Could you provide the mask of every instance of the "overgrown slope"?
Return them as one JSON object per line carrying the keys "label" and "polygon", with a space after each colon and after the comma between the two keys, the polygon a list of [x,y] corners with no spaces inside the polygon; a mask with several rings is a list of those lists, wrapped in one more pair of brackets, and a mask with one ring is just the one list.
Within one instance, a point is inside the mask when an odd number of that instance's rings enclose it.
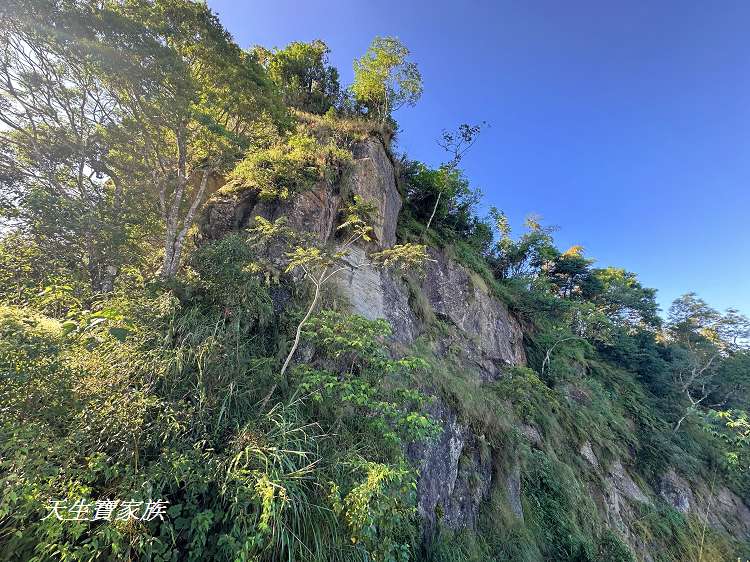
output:
{"label": "overgrown slope", "polygon": [[736,311],[717,312],[692,293],[677,300],[665,318],[659,315],[654,292],[624,269],[597,266],[579,245],[562,251],[539,218],[529,217],[525,233],[515,237],[503,212],[475,215],[480,196],[458,165],[482,127],[465,125],[442,136],[449,160],[435,169],[396,153],[394,108],[417,102],[423,83],[406,47],[394,38],[377,38],[356,65],[355,85],[342,90],[324,42],[293,43],[284,49],[240,49],[205,3],[177,0],[92,3],[36,0],[0,7],[2,118],[0,156],[0,475],[0,560],[428,561],[721,561],[750,556],[750,395],[750,322]]}

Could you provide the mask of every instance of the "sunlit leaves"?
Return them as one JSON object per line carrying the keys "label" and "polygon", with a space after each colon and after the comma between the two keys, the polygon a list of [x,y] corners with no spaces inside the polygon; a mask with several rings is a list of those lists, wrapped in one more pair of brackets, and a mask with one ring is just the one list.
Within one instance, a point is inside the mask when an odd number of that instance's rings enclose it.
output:
{"label": "sunlit leaves", "polygon": [[390,117],[392,112],[404,105],[415,105],[422,93],[422,84],[421,75],[415,63],[408,61],[409,51],[398,39],[391,37],[376,37],[363,57],[354,62],[354,82],[351,88],[357,100],[368,108],[369,112],[383,123]]}

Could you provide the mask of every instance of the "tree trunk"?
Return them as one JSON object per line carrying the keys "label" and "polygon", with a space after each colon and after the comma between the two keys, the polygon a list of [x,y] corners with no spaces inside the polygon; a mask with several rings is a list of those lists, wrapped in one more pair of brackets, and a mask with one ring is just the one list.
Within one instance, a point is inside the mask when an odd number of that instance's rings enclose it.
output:
{"label": "tree trunk", "polygon": [[679,432],[681,426],[684,421],[687,417],[689,413],[685,413],[678,421],[673,429],[673,433],[675,433]]}
{"label": "tree trunk", "polygon": [[[165,253],[161,277],[166,280],[175,276],[180,266],[182,252],[185,238],[194,221],[196,213],[202,202],[207,188],[209,178],[211,174],[210,170],[204,170],[201,179],[200,185],[198,190],[185,217],[182,222],[182,228],[177,232],[178,224],[179,205],[175,204],[170,211],[170,215],[167,221],[167,230],[165,236]],[[182,199],[182,190],[179,190],[174,197]]]}
{"label": "tree trunk", "polygon": [[[301,332],[303,327],[313,312],[319,298],[320,294],[321,285],[325,276],[325,271],[315,283],[315,290],[314,297],[305,315],[298,325],[296,330],[295,339],[291,348],[280,371],[279,380],[283,380],[286,371],[299,345],[301,338]],[[259,411],[263,411],[278,386],[278,382],[274,383],[269,391],[260,403]]]}
{"label": "tree trunk", "polygon": [[324,277],[322,274],[320,280],[315,285],[315,291],[313,300],[305,315],[297,327],[294,343],[284,363],[280,372],[281,377],[283,377],[298,346],[301,338],[301,333],[302,329],[314,310],[320,295],[320,288],[321,282]]}
{"label": "tree trunk", "polygon": [[442,192],[443,191],[439,191],[436,200],[435,204],[433,208],[432,213],[425,228],[425,233],[429,230],[431,223],[432,222],[439,204],[441,198]]}
{"label": "tree trunk", "polygon": [[[112,292],[114,288],[114,281],[119,271],[117,255],[118,250],[111,234],[105,254],[108,256],[103,267],[100,287],[102,293],[107,294]],[[121,217],[123,202],[123,195],[122,184],[112,172],[107,170],[114,187],[112,209],[112,221],[111,228],[122,232],[123,227]]]}

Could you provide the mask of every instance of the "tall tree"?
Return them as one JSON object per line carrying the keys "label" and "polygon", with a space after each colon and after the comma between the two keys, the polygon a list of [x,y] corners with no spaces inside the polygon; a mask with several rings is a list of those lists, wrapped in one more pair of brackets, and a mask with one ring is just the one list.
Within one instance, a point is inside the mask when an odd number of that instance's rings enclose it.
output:
{"label": "tall tree", "polygon": [[311,42],[293,42],[283,49],[268,50],[257,46],[254,51],[273,81],[280,90],[284,101],[289,106],[313,113],[322,114],[338,102],[341,95],[338,70],[328,63],[329,47],[321,40],[317,39]]}
{"label": "tall tree", "polygon": [[748,350],[750,334],[750,320],[733,309],[722,314],[709,306],[692,292],[675,300],[670,307],[667,328],[667,337],[673,342],[674,366],[674,382],[678,391],[687,399],[687,407],[673,429],[677,432],[687,417],[701,408],[715,409],[723,406],[737,394],[750,388],[750,373],[744,372],[744,376],[721,377],[729,371],[722,369],[722,364],[737,354]]}
{"label": "tall tree", "polygon": [[103,4],[54,0],[34,0],[32,9],[13,0],[4,13],[0,79],[3,147],[0,151],[0,177],[3,181],[3,210],[20,222],[41,231],[74,266],[78,255],[85,261],[94,291],[111,289],[118,262],[116,250],[126,237],[123,202],[129,197],[144,207],[156,206],[163,234],[162,277],[171,278],[179,268],[186,237],[209,193],[249,148],[260,119],[282,128],[288,118],[275,88],[254,56],[240,49],[205,4],[183,0],[128,0]]}
{"label": "tall tree", "polygon": [[109,132],[118,125],[117,103],[103,84],[97,63],[95,20],[86,8],[52,1],[35,0],[30,3],[8,2],[0,15],[0,184],[3,202],[3,215],[32,236],[40,247],[51,256],[62,257],[73,271],[83,261],[93,292],[111,290],[125,236],[124,196],[121,178],[112,170]]}
{"label": "tall tree", "polygon": [[367,108],[369,114],[383,123],[390,119],[393,112],[405,105],[415,106],[423,91],[421,75],[416,64],[407,60],[410,52],[398,39],[391,37],[376,37],[363,57],[354,61],[354,82],[351,87],[356,100]]}
{"label": "tall tree", "polygon": [[123,57],[130,62],[106,73],[122,111],[129,151],[138,156],[121,160],[130,177],[149,182],[157,197],[157,204],[164,228],[162,278],[174,277],[180,265],[186,237],[210,191],[244,154],[251,144],[255,124],[262,119],[271,119],[281,126],[286,118],[279,96],[263,69],[252,54],[242,51],[205,4],[183,0],[130,0],[116,6],[117,13],[131,22],[142,22],[133,39],[126,37]]}
{"label": "tall tree", "polygon": [[464,155],[475,143],[482,128],[486,123],[476,125],[462,124],[454,131],[443,130],[437,144],[450,156],[449,161],[440,167],[442,179],[432,212],[425,227],[425,232],[429,230],[438,208],[441,198],[444,193],[449,197],[455,195],[459,187],[461,177],[458,167]]}

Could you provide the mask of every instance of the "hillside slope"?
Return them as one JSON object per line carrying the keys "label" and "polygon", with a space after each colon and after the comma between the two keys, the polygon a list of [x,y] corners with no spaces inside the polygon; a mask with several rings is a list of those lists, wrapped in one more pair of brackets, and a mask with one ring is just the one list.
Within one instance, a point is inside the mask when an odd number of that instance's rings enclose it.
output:
{"label": "hillside slope", "polygon": [[[527,326],[526,343],[534,336],[534,325],[522,324],[477,272],[451,257],[451,247],[429,249],[430,258],[422,274],[402,274],[368,265],[341,272],[336,281],[337,292],[331,304],[372,320],[385,318],[394,330],[389,343],[393,353],[416,352],[430,361],[429,373],[413,382],[434,399],[425,410],[441,424],[440,434],[431,440],[409,444],[408,455],[419,475],[417,482],[417,504],[426,551],[440,559],[495,556],[498,547],[509,560],[567,559],[577,556],[594,556],[604,560],[691,560],[702,539],[704,520],[709,521],[702,559],[726,560],[744,550],[740,543],[750,540],[750,510],[742,498],[704,471],[697,473],[685,466],[643,467],[639,452],[654,445],[646,433],[667,428],[653,425],[652,394],[637,381],[639,377],[601,359],[593,350],[571,361],[573,376],[549,389],[527,364],[522,325]],[[281,208],[269,209],[262,204],[248,204],[243,198],[215,199],[202,226],[206,240],[246,228],[257,214],[272,219],[287,215],[293,228],[314,233],[321,242],[335,243],[337,210],[344,196],[358,195],[373,203],[379,214],[375,217],[376,244],[381,250],[396,243],[398,215],[403,203],[397,187],[398,171],[381,139],[373,137],[355,143],[353,165],[339,184],[324,183]],[[351,263],[363,263],[365,248],[351,250]],[[647,453],[657,458],[667,452],[656,449]]]}

